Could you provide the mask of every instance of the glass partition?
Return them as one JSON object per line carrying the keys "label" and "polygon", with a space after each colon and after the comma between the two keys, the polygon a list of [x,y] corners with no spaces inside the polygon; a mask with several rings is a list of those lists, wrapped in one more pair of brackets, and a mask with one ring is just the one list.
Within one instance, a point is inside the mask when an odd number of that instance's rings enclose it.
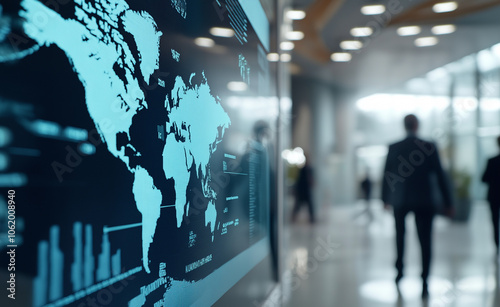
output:
{"label": "glass partition", "polygon": [[[10,259],[4,248],[15,250],[15,280],[19,306],[82,306],[94,301],[100,305],[125,306],[254,306],[255,302],[263,302],[277,284],[278,172],[280,97],[278,90],[278,64],[269,61],[267,55],[276,49],[276,0],[175,0],[153,1],[128,0],[0,1],[0,203],[1,263],[7,264]],[[7,265],[0,268],[2,277],[8,274]],[[8,220],[11,226],[10,237],[6,233]]]}
{"label": "glass partition", "polygon": [[[445,166],[451,174],[460,173],[470,177],[472,182],[469,188],[471,197],[477,199],[485,199],[485,187],[479,182],[487,159],[499,152],[495,140],[500,134],[500,43],[476,54],[469,55],[457,61],[436,69],[423,76],[410,80],[403,85],[386,92],[365,97],[357,101],[358,132],[365,137],[359,142],[360,149],[369,146],[385,146],[403,136],[402,118],[407,114],[415,113],[421,121],[421,136],[437,143]],[[371,162],[359,162],[358,168],[363,168]],[[381,170],[381,165],[372,165],[373,170]],[[377,171],[374,178],[382,178],[382,174]],[[358,157],[360,161],[367,159]]]}

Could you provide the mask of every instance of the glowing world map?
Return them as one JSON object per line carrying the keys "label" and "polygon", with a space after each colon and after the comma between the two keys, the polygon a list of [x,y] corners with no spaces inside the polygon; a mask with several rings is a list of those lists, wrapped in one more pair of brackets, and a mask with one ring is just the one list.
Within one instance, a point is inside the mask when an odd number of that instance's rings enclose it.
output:
{"label": "glowing world map", "polygon": [[[154,72],[159,68],[160,42],[162,35],[150,13],[131,10],[126,2],[121,0],[103,0],[91,1],[75,0],[75,17],[68,20],[36,0],[23,0],[20,15],[25,19],[24,28],[26,34],[41,46],[55,45],[65,53],[79,79],[84,87],[87,110],[109,152],[124,163],[127,168],[134,176],[132,190],[138,211],[142,214],[142,243],[143,265],[146,272],[150,273],[148,253],[154,238],[158,219],[161,215],[162,191],[154,185],[155,180],[145,166],[130,163],[130,155],[126,155],[126,149],[133,152],[136,157],[142,156],[131,141],[130,130],[136,116],[148,109],[148,102],[141,84],[150,84]],[[166,179],[173,179],[176,197],[175,206],[177,227],[181,227],[184,216],[189,213],[189,200],[185,197],[192,170],[196,170],[196,177],[200,180],[204,196],[209,200],[205,215],[205,224],[213,234],[217,216],[214,201],[218,197],[210,185],[210,158],[231,122],[218,99],[212,95],[207,79],[203,74],[201,83],[193,83],[194,72],[187,81],[178,75],[170,94],[165,97],[165,110],[169,119],[165,124],[166,138],[163,153],[163,171]],[[133,48],[126,42],[125,35],[132,35],[135,44]],[[124,135],[128,141],[124,144],[117,144],[118,135]],[[180,9],[180,14],[186,13]]]}

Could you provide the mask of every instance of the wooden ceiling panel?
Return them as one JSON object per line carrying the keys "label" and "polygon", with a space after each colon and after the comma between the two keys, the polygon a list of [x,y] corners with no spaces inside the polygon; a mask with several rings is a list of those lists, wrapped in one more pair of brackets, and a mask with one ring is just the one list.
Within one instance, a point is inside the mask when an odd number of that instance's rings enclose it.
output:
{"label": "wooden ceiling panel", "polygon": [[494,7],[500,5],[500,0],[477,0],[473,1],[469,0],[456,0],[458,7],[455,11],[444,13],[435,13],[433,10],[433,6],[438,3],[443,2],[443,0],[429,0],[393,18],[388,25],[411,24],[421,24],[430,23],[443,20],[454,19],[462,17],[466,15],[489,9]]}

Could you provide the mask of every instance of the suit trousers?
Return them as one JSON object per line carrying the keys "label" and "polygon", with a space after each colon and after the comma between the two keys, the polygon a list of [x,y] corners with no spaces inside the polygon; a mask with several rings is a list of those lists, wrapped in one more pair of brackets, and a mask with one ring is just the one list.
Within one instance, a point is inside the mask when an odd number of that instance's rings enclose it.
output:
{"label": "suit trousers", "polygon": [[500,216],[500,203],[496,203],[490,202],[490,207],[494,233],[494,238],[497,250],[497,254],[499,251],[499,237],[500,235],[499,230],[500,232],[499,226],[500,220],[499,222]]}
{"label": "suit trousers", "polygon": [[[432,227],[434,215],[434,211],[414,211],[416,226],[421,249],[422,271],[422,278],[425,283],[429,275],[432,250]],[[405,219],[408,213],[412,211],[408,209],[396,209],[395,207],[394,212],[396,232],[396,241],[397,253],[396,268],[399,275],[403,276],[403,264],[405,240]]]}
{"label": "suit trousers", "polygon": [[311,196],[306,196],[308,197],[300,198],[302,197],[297,197],[293,211],[292,216],[292,220],[295,220],[299,211],[305,202],[309,211],[309,218],[311,223],[315,222],[314,210]]}

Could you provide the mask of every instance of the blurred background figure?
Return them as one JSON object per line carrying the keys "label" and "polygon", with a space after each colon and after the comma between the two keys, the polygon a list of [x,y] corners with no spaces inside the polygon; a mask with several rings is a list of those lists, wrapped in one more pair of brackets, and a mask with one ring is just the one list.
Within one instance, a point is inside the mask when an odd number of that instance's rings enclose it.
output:
{"label": "blurred background figure", "polygon": [[299,174],[295,186],[295,204],[292,215],[292,221],[296,221],[298,213],[303,205],[306,205],[309,213],[309,219],[311,223],[315,223],[314,208],[312,197],[312,189],[314,185],[314,179],[313,170],[310,165],[310,161],[309,156],[305,153],[305,163],[303,167],[299,170]]}
{"label": "blurred background figure", "polygon": [[408,213],[414,212],[417,232],[421,248],[422,270],[422,298],[427,299],[429,294],[428,289],[428,280],[430,268],[432,249],[432,226],[437,204],[432,203],[432,176],[437,176],[440,191],[443,197],[445,207],[450,216],[452,211],[452,204],[450,190],[442,168],[436,146],[432,143],[421,140],[417,136],[419,125],[416,115],[411,114],[404,117],[404,125],[407,135],[404,140],[390,145],[385,166],[383,184],[382,199],[386,208],[393,207],[394,213],[396,233],[397,259],[396,263],[397,275],[395,281],[398,286],[403,276],[403,262],[405,239],[405,218]]}
{"label": "blurred background figure", "polygon": [[373,219],[373,213],[370,207],[370,203],[372,192],[372,188],[373,184],[371,179],[370,176],[370,172],[367,168],[365,178],[361,181],[360,185],[363,201],[364,199],[365,205],[365,209],[360,213],[355,217],[357,217],[361,216],[361,215],[366,213],[370,221],[374,220]]}
{"label": "blurred background figure", "polygon": [[[487,199],[490,205],[492,221],[493,222],[494,238],[496,246],[496,253],[498,257],[500,251],[499,246],[499,223],[500,215],[499,217],[500,203],[500,154],[488,160],[486,169],[483,175],[482,180],[483,182],[487,183],[489,187]],[[497,138],[497,142],[500,148],[500,136]]]}

